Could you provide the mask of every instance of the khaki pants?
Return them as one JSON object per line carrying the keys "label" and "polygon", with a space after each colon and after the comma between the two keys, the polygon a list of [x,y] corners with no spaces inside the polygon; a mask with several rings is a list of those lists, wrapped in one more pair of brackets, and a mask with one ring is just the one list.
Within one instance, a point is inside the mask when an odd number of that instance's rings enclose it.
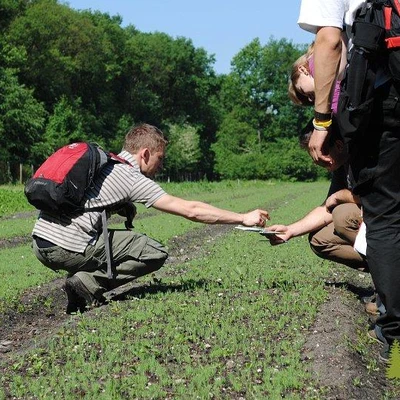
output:
{"label": "khaki pants", "polygon": [[107,268],[105,248],[103,236],[100,236],[95,245],[88,245],[83,254],[69,251],[58,246],[43,248],[38,247],[35,240],[33,240],[33,249],[36,256],[42,264],[55,271],[64,270],[68,272],[69,276],[76,275],[93,295],[99,298],[105,292],[129,282],[141,276],[148,274],[161,268],[168,257],[167,251],[163,245],[145,235],[131,231],[123,230],[109,230],[113,269],[115,279],[109,280],[107,276]]}
{"label": "khaki pants", "polygon": [[367,266],[366,262],[361,255],[354,250],[353,246],[360,224],[362,220],[360,207],[352,203],[344,203],[335,207],[332,213],[333,222],[322,228],[318,231],[310,233],[309,238],[310,245],[315,254],[322,258],[340,263],[355,269],[366,270]]}

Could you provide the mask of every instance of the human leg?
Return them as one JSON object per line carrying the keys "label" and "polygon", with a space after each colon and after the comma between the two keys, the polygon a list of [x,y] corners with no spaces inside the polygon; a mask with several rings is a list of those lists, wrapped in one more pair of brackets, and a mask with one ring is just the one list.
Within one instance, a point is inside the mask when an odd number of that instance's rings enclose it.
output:
{"label": "human leg", "polygon": [[66,270],[69,274],[69,278],[67,278],[65,286],[65,291],[67,295],[68,301],[66,312],[69,314],[79,311],[83,312],[85,309],[103,304],[105,300],[102,294],[105,291],[100,289],[91,293],[78,277],[74,276],[74,272],[80,268],[88,267],[89,264],[95,269],[96,260],[92,258],[92,246],[88,247],[84,254],[73,252],[54,245],[48,245],[42,247],[43,240],[38,241],[34,238],[32,247],[36,256],[42,264],[55,271]]}
{"label": "human leg", "polygon": [[334,210],[334,221],[316,232],[311,233],[309,237],[310,245],[315,254],[322,258],[337,262],[348,266],[352,268],[361,270],[365,269],[366,265],[365,261],[362,256],[355,251],[353,246],[357,230],[361,219],[360,210],[355,204],[349,203],[337,206]]}
{"label": "human leg", "polygon": [[[80,268],[75,274],[92,293],[104,292],[129,282],[137,278],[155,271],[162,267],[168,256],[167,250],[158,242],[142,234],[131,231],[123,230],[110,230],[109,233],[112,256],[112,261],[114,278],[111,282],[107,275],[106,257],[103,237],[100,237],[93,249],[92,257],[94,261],[92,263]],[[97,264],[96,268],[92,267]]]}
{"label": "human leg", "polygon": [[374,132],[379,139],[378,152],[375,162],[360,171],[359,177],[369,176],[365,191],[363,187],[359,188],[364,211],[364,218],[367,228],[367,258],[371,273],[377,292],[385,307],[386,311],[377,321],[377,326],[381,328],[382,334],[390,345],[395,339],[400,340],[400,293],[399,289],[400,275],[400,182],[399,178],[400,170],[400,112],[399,95],[393,86],[382,95],[382,115],[376,115],[383,121],[381,132]]}
{"label": "human leg", "polygon": [[[46,266],[56,271],[63,270],[67,271],[70,277],[78,278],[80,281],[67,281],[67,293],[69,297],[69,303],[76,303],[66,308],[73,309],[82,309],[82,303],[88,303],[87,299],[94,298],[90,303],[104,303],[103,293],[132,280],[161,268],[168,256],[166,249],[159,243],[143,234],[125,230],[109,230],[113,264],[114,277],[112,281],[108,278],[104,240],[102,235],[94,245],[88,245],[83,254],[72,252],[57,246],[39,249],[34,239],[33,248],[38,259]],[[85,288],[88,293],[84,293]]]}
{"label": "human leg", "polygon": [[332,213],[334,228],[335,233],[341,238],[352,246],[353,246],[362,221],[361,212],[360,206],[354,203],[344,203],[340,204],[333,209]]}

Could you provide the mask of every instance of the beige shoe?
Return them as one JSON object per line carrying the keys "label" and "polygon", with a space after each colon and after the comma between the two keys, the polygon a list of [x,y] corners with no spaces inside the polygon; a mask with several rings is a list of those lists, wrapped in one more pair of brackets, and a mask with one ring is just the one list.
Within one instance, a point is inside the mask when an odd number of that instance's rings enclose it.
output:
{"label": "beige shoe", "polygon": [[372,315],[379,315],[378,307],[377,306],[375,302],[369,302],[365,304],[365,310],[367,314]]}

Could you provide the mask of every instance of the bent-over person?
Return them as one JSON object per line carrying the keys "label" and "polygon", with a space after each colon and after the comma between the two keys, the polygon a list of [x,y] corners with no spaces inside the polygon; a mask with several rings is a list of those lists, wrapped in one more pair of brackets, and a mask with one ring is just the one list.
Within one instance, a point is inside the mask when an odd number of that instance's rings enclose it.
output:
{"label": "bent-over person", "polygon": [[242,224],[246,226],[265,226],[265,221],[269,218],[268,211],[256,210],[246,213],[238,213],[218,208],[200,201],[188,201],[168,194],[156,183],[151,179],[162,166],[167,141],[160,130],[152,125],[143,124],[132,128],[127,134],[120,157],[128,161],[131,165],[120,163],[106,165],[95,178],[94,185],[85,194],[85,211],[62,215],[41,211],[33,230],[33,249],[36,256],[45,266],[55,271],[64,270],[68,272],[65,287],[68,298],[67,313],[72,313],[105,303],[104,293],[161,268],[168,257],[167,249],[160,243],[140,233],[129,230],[109,230],[109,241],[111,250],[114,274],[114,279],[110,280],[107,275],[107,263],[106,246],[102,233],[101,209],[116,211],[128,204],[138,203],[197,222],[209,224]]}

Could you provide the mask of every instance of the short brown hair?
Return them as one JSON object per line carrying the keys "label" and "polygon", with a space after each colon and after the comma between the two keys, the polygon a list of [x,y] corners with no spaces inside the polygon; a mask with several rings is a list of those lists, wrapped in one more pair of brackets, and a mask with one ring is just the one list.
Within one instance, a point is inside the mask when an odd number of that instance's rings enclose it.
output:
{"label": "short brown hair", "polygon": [[163,132],[155,126],[147,124],[141,124],[131,128],[127,134],[126,133],[123,149],[133,154],[137,154],[140,149],[144,148],[148,148],[151,152],[162,151],[164,150],[168,142],[164,137]]}

